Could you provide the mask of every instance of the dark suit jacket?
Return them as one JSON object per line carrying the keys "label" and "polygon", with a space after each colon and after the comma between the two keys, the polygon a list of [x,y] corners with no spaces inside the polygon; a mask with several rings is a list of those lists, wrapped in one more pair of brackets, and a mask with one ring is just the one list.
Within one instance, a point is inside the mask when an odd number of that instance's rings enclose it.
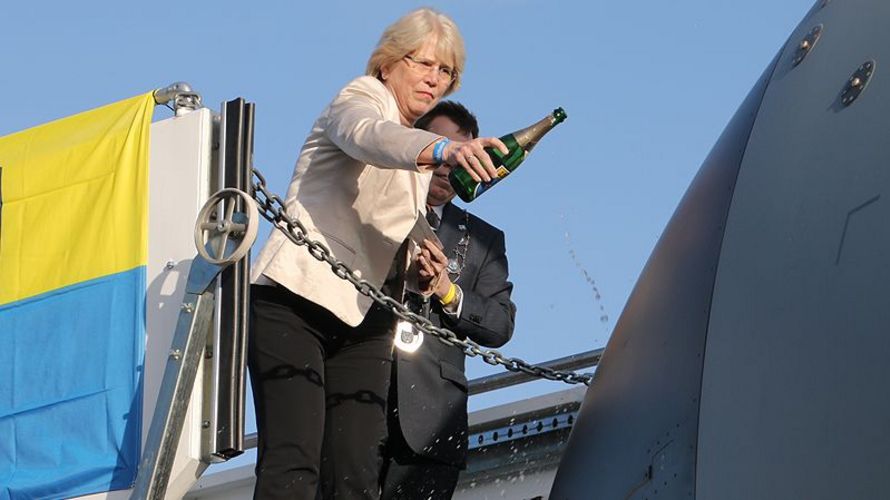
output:
{"label": "dark suit jacket", "polygon": [[[458,349],[427,336],[419,350],[412,354],[397,352],[394,384],[397,384],[396,400],[398,419],[405,441],[414,452],[422,456],[460,467],[465,466],[467,449],[467,381],[464,371],[465,355]],[[468,221],[469,243],[462,271],[456,282],[464,292],[460,317],[455,319],[442,311],[438,300],[432,299],[430,318],[436,325],[443,326],[486,347],[500,347],[511,338],[514,326],[515,306],[510,299],[513,284],[509,282],[504,233],[471,213],[465,218],[465,211],[449,202],[444,208],[441,223],[437,233],[449,257],[464,233],[458,226]]]}

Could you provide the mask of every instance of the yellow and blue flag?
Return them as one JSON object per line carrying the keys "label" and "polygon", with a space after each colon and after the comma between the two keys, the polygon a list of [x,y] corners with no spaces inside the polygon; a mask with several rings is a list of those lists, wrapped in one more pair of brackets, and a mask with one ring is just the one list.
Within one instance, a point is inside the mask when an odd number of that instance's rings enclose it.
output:
{"label": "yellow and blue flag", "polygon": [[140,452],[145,326],[145,303],[147,248],[149,130],[155,102],[149,93],[0,138],[0,498],[61,498],[130,487],[135,479]]}

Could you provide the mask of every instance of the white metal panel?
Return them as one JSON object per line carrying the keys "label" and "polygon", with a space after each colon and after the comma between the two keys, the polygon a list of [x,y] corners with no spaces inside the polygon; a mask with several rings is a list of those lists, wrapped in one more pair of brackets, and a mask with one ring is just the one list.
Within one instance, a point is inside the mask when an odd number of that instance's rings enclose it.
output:
{"label": "white metal panel", "polygon": [[[149,248],[146,275],[146,350],[143,394],[142,449],[146,440],[185,289],[186,279],[195,253],[193,230],[198,211],[209,196],[213,155],[213,115],[207,108],[156,122],[151,125],[149,172]],[[204,371],[202,365],[199,369],[173,467],[167,491],[167,498],[180,498],[189,490],[206,467],[200,462],[202,425],[201,402]],[[117,500],[129,498],[130,490],[85,496],[80,498]]]}

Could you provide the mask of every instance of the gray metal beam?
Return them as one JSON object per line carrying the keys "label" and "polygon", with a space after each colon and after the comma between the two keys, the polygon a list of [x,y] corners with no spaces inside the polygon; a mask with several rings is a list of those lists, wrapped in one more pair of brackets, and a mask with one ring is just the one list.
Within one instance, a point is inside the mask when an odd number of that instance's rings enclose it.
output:
{"label": "gray metal beam", "polygon": [[[475,379],[469,382],[469,394],[474,395],[512,386],[537,379],[532,375],[520,372],[506,372]],[[604,350],[600,348],[549,361],[539,365],[556,370],[575,370],[579,368],[592,367],[598,364]]]}

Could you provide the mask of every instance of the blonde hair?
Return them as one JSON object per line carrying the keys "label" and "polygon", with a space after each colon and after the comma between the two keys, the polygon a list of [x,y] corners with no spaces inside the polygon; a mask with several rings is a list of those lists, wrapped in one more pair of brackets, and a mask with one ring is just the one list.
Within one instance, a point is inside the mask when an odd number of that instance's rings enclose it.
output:
{"label": "blonde hair", "polygon": [[437,56],[443,63],[450,62],[456,76],[444,95],[448,95],[459,88],[462,74],[464,69],[466,56],[463,39],[454,21],[446,15],[429,8],[420,8],[407,14],[386,28],[367,63],[366,74],[380,79],[382,68],[399,60],[420,48],[431,35],[437,36]]}

